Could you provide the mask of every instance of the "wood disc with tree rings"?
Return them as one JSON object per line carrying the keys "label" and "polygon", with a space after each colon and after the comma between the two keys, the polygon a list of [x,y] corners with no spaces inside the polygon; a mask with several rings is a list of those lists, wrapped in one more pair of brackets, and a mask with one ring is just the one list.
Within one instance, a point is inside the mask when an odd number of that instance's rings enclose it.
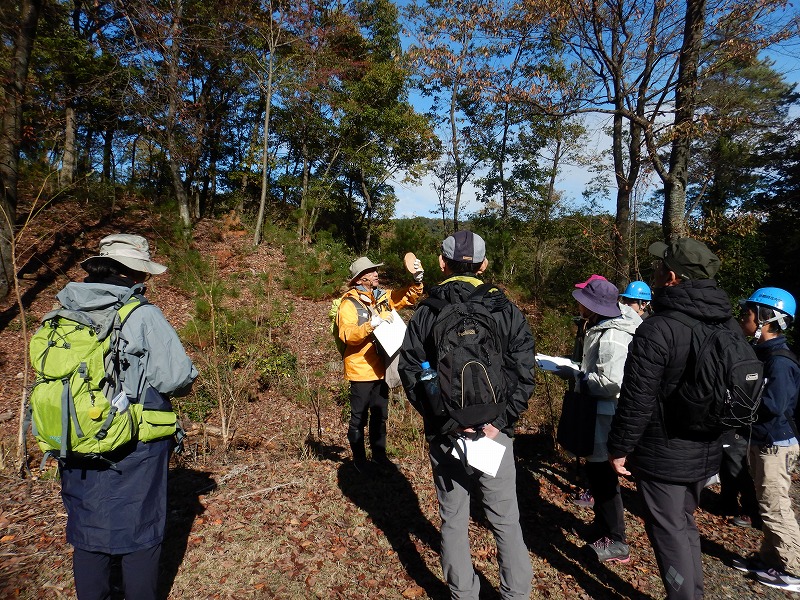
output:
{"label": "wood disc with tree rings", "polygon": [[414,268],[414,264],[417,258],[413,252],[407,252],[404,257],[403,261],[406,269],[412,274],[416,272]]}

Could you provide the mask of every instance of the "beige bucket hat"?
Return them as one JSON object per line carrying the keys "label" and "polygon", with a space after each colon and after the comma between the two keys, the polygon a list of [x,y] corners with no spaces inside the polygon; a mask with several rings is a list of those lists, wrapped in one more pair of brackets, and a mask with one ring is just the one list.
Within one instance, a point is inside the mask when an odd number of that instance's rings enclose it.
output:
{"label": "beige bucket hat", "polygon": [[349,267],[350,277],[350,286],[366,271],[382,266],[385,263],[373,263],[368,257],[360,257],[353,262]]}
{"label": "beige bucket hat", "polygon": [[153,274],[160,274],[166,271],[167,267],[151,260],[148,241],[142,236],[130,234],[113,234],[103,238],[100,243],[99,255],[84,260],[80,265],[85,266],[91,261],[103,258],[111,259],[135,271]]}

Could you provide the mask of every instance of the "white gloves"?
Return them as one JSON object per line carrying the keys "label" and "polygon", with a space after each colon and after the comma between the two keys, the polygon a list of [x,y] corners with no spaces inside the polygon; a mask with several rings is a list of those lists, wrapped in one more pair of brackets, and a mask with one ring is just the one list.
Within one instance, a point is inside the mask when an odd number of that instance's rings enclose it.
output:
{"label": "white gloves", "polygon": [[418,259],[414,261],[413,266],[414,271],[413,276],[414,280],[418,283],[422,282],[424,274],[424,269],[422,268],[421,261]]}
{"label": "white gloves", "polygon": [[376,315],[371,318],[370,323],[373,329],[377,328],[378,326],[384,322],[384,320],[378,315]]}

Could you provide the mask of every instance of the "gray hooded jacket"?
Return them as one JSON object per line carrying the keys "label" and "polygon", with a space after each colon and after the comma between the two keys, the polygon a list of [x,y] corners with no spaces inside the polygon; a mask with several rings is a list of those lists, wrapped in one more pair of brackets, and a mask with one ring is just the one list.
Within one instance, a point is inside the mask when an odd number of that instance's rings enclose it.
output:
{"label": "gray hooded jacket", "polygon": [[628,352],[628,346],[637,328],[642,321],[638,314],[628,306],[620,304],[621,316],[613,318],[607,318],[588,328],[585,334],[581,364],[581,371],[577,375],[576,389],[597,399],[597,414],[613,415],[622,385],[625,363]]}
{"label": "gray hooded jacket", "polygon": [[[131,312],[121,332],[120,349],[123,372],[123,388],[131,401],[139,401],[147,396],[148,387],[152,387],[161,394],[179,396],[187,392],[198,373],[185,351],[176,333],[159,308],[151,304],[146,304]],[[73,283],[68,284],[56,297],[66,309],[89,311],[108,309],[121,302],[130,294],[130,288],[102,283]]]}

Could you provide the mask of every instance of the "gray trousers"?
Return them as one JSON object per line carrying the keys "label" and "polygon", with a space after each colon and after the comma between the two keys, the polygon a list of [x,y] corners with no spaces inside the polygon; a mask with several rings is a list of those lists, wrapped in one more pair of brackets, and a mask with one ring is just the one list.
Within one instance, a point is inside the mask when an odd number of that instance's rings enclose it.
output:
{"label": "gray trousers", "polygon": [[528,550],[522,536],[516,492],[516,474],[512,439],[501,432],[495,440],[506,448],[500,467],[495,478],[476,470],[469,476],[455,451],[450,455],[449,443],[431,443],[430,455],[441,520],[441,561],[443,572],[453,599],[479,600],[480,580],[474,569],[471,558],[468,531],[470,515],[470,493],[478,485],[486,517],[495,536],[500,577],[500,592],[503,599],[528,599],[531,593],[532,567]]}
{"label": "gray trousers", "polygon": [[637,489],[645,508],[644,521],[646,532],[653,547],[668,600],[698,600],[703,598],[703,578],[700,536],[695,522],[694,515],[705,480],[692,483],[673,483],[644,479],[637,479]]}

